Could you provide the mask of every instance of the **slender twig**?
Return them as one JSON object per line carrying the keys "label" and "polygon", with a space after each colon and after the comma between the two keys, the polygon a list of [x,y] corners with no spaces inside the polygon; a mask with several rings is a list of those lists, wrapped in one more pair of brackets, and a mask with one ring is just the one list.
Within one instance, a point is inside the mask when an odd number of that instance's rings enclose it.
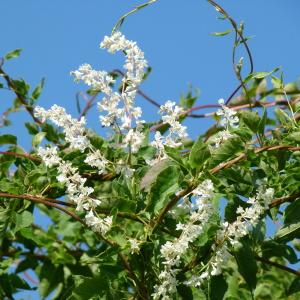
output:
{"label": "slender twig", "polygon": [[282,265],[276,262],[274,262],[259,256],[255,256],[255,258],[256,260],[268,265],[275,267],[288,272],[300,277],[300,272],[291,268],[288,267],[284,265]]}
{"label": "slender twig", "polygon": [[[242,109],[253,107],[270,107],[278,105],[288,105],[288,102],[285,100],[279,100],[272,102],[262,102],[255,100],[257,101],[250,103],[252,104],[244,104],[240,105],[228,106],[231,110],[238,111]],[[214,104],[209,104],[207,105],[196,106],[194,107],[189,109],[182,113],[182,116],[190,117],[195,118],[203,118],[212,117],[216,115],[216,112],[212,112],[203,114],[198,114],[190,113],[197,110],[211,108],[220,107],[220,105]],[[167,124],[160,121],[160,123],[151,127],[150,131],[153,132],[166,125],[168,125]]]}
{"label": "slender twig", "polygon": [[152,231],[154,231],[161,222],[164,217],[169,210],[183,197],[191,192],[196,186],[193,184],[192,183],[189,187],[179,193],[174,197],[172,198],[170,202],[168,202],[166,206],[162,209],[157,217],[153,220]]}
{"label": "slender twig", "polygon": [[29,194],[19,195],[12,194],[0,192],[0,197],[17,199],[30,200],[35,201],[39,201],[39,203],[48,202],[49,202],[65,206],[74,207],[75,205],[71,203],[58,200],[55,199],[42,197],[30,195]]}
{"label": "slender twig", "polygon": [[[218,4],[215,1],[211,0],[206,0],[215,7],[215,9],[225,16],[230,22],[236,33],[240,38],[244,46],[249,59],[250,65],[249,75],[253,73],[254,67],[254,65],[252,55],[246,40],[238,27],[236,23],[224,9]],[[228,104],[235,95],[244,84],[243,80],[241,80],[241,82],[238,86],[232,93],[228,98],[226,101],[226,104]]]}
{"label": "slender twig", "polygon": [[0,151],[0,154],[4,155],[8,155],[12,156],[25,158],[29,159],[33,161],[42,161],[37,157],[33,156],[27,153],[19,153],[7,151]]}
{"label": "slender twig", "polygon": [[[29,200],[35,202],[42,203],[48,205],[49,202],[52,203],[65,206],[71,207],[75,207],[75,204],[72,203],[59,200],[37,196],[27,194],[19,195],[12,194],[8,193],[0,192],[0,197],[6,198],[17,199]],[[117,217],[125,219],[129,219],[140,223],[145,224],[139,216],[135,214],[131,214],[126,212],[117,212],[116,215]],[[98,211],[98,212],[105,215],[109,215],[111,210],[100,208],[96,210]]]}
{"label": "slender twig", "polygon": [[300,192],[296,193],[291,195],[278,198],[274,199],[270,204],[269,206],[270,208],[274,207],[279,206],[284,203],[289,202],[291,202],[299,198],[300,196]]}
{"label": "slender twig", "polygon": [[15,94],[22,105],[24,105],[25,108],[32,118],[37,124],[41,125],[43,124],[34,114],[34,110],[32,106],[28,104],[27,100],[18,92],[13,82],[10,77],[6,74],[2,68],[0,66],[0,76],[2,76],[5,80],[8,86]]}
{"label": "slender twig", "polygon": [[[242,160],[247,158],[247,154],[243,153],[231,160],[224,163],[222,163],[219,165],[210,170],[210,174],[214,174],[224,169],[228,168],[232,166],[238,162]],[[254,152],[256,154],[266,151],[280,150],[299,151],[300,149],[300,147],[296,147],[289,145],[277,145],[273,146],[267,146],[255,149]]]}
{"label": "slender twig", "polygon": [[85,106],[79,116],[78,119],[79,120],[84,116],[86,115],[89,110],[94,104],[99,93],[97,93],[91,97],[87,102]]}
{"label": "slender twig", "polygon": [[57,200],[45,198],[29,195],[17,195],[6,193],[0,192],[0,197],[7,198],[18,199],[29,200],[36,203],[40,203],[45,205],[48,206],[53,207],[59,210],[60,210],[70,216],[84,225],[86,225],[84,221],[74,213],[68,210],[61,206],[60,205],[70,206],[73,204],[68,204],[68,203]]}

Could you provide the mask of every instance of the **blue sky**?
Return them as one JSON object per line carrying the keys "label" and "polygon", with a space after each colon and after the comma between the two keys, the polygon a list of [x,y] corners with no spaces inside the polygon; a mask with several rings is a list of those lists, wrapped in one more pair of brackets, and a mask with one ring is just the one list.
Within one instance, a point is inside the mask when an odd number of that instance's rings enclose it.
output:
{"label": "blue sky", "polygon": [[[143,1],[106,0],[78,0],[68,1],[54,0],[50,1],[42,0],[1,0],[1,22],[2,28],[0,48],[0,56],[16,48],[23,48],[23,53],[19,59],[7,63],[4,68],[11,76],[22,77],[34,87],[42,77],[46,78],[45,88],[38,104],[47,108],[55,103],[63,106],[76,117],[75,96],[78,91],[84,91],[86,87],[74,83],[69,73],[83,63],[88,62],[97,69],[103,69],[109,71],[122,66],[124,60],[122,55],[111,55],[99,49],[99,44],[104,35],[108,35],[119,17]],[[162,0],[127,18],[121,30],[130,39],[137,41],[153,70],[149,78],[142,86],[143,91],[161,103],[169,99],[178,101],[181,93],[187,92],[189,83],[202,91],[198,104],[216,103],[219,98],[226,98],[238,84],[232,71],[231,56],[233,36],[217,37],[210,34],[230,29],[228,22],[217,20],[218,14],[205,0],[197,1]],[[286,82],[296,80],[300,74],[299,52],[300,2],[296,0],[254,0],[248,1],[224,0],[219,2],[237,22],[244,21],[246,36],[254,36],[249,43],[254,59],[255,71],[269,71],[281,65]],[[18,134],[20,143],[26,150],[30,150],[31,141],[23,124],[30,119],[24,112],[12,116],[13,126],[0,130]],[[201,133],[210,124],[210,120],[194,119],[187,122],[190,127],[190,135],[194,137]],[[146,120],[157,120],[156,109],[139,97],[136,102],[143,107]],[[1,111],[7,108],[13,99],[9,92],[1,91]],[[96,130],[100,128],[96,111],[89,113],[88,125]],[[39,299],[32,293],[28,299]],[[239,55],[246,57],[244,52],[240,50]]]}

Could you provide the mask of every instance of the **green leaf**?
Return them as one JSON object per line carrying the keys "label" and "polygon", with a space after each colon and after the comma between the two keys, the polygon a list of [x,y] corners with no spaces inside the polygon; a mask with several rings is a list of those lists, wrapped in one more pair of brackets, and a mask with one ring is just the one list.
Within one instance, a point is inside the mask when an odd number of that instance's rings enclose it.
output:
{"label": "green leaf", "polygon": [[224,299],[224,296],[227,290],[228,286],[227,282],[226,281],[223,276],[224,275],[220,275],[216,276],[212,276],[211,280],[210,299],[213,300],[220,300]]}
{"label": "green leaf", "polygon": [[300,207],[300,199],[299,199],[289,204],[284,213],[284,223],[285,225],[295,223],[300,222],[300,213],[299,215]]}
{"label": "green leaf", "polygon": [[5,135],[0,135],[0,145],[8,144],[12,144],[16,145],[17,143],[17,137],[13,135],[7,134],[3,134]]}
{"label": "green leaf", "polygon": [[262,245],[262,252],[263,256],[269,259],[271,257],[283,257],[287,259],[290,263],[295,263],[298,261],[297,256],[293,248],[288,245],[284,244],[281,244],[271,240],[269,241],[265,241]]}
{"label": "green leaf", "polygon": [[212,35],[217,36],[223,36],[227,35],[233,31],[234,30],[230,29],[222,32],[213,32]]}
{"label": "green leaf", "polygon": [[5,55],[5,59],[8,60],[19,57],[22,51],[22,49],[16,49],[10,52]]}
{"label": "green leaf", "polygon": [[32,123],[27,122],[26,121],[25,126],[27,129],[29,133],[29,134],[34,135],[38,133],[39,131],[39,127],[36,123],[32,122]]}
{"label": "green leaf", "polygon": [[154,212],[158,212],[164,206],[168,200],[170,195],[174,194],[179,188],[179,183],[178,185],[180,174],[181,174],[177,166],[173,166],[171,165],[162,171],[157,177],[151,189],[150,196],[149,210]]}
{"label": "green leaf", "polygon": [[289,296],[300,291],[300,278],[295,278],[291,284],[287,292],[287,296]]}
{"label": "green leaf", "polygon": [[249,75],[244,79],[244,83],[245,83],[252,79],[263,79],[271,75],[279,70],[281,68],[275,68],[275,69],[269,72],[255,72]]}
{"label": "green leaf", "polygon": [[142,179],[140,184],[140,188],[143,189],[148,190],[150,187],[155,181],[160,173],[169,166],[173,164],[171,160],[169,159],[164,159],[160,161],[152,166],[151,167],[146,173]]}
{"label": "green leaf", "polygon": [[47,133],[46,137],[47,139],[48,140],[54,143],[58,143],[60,136],[57,129],[55,127],[48,123],[43,123],[41,127],[42,127],[42,131]]}
{"label": "green leaf", "polygon": [[241,111],[240,113],[240,117],[247,127],[252,130],[252,132],[256,133],[258,130],[258,125],[260,122],[261,121],[259,116],[257,112],[249,111]]}
{"label": "green leaf", "polygon": [[14,233],[15,233],[21,229],[27,227],[32,224],[34,219],[33,218],[33,214],[28,211],[24,211],[20,214],[16,213],[15,218],[15,224]]}
{"label": "green leaf", "polygon": [[291,141],[293,142],[300,143],[300,132],[294,132],[290,134],[286,137],[286,139]]}
{"label": "green leaf", "polygon": [[259,121],[257,129],[258,133],[262,134],[263,136],[265,128],[267,121],[267,112],[265,108],[264,109],[263,115],[262,117]]}
{"label": "green leaf", "polygon": [[41,299],[45,299],[60,283],[64,281],[64,274],[63,267],[62,265],[56,266],[50,262],[46,261],[42,266],[40,271],[39,274],[40,282],[38,288],[41,298]]}
{"label": "green leaf", "polygon": [[240,138],[239,137],[235,137],[227,140],[218,148],[212,153],[212,157],[210,160],[210,167],[213,167],[221,163],[223,163],[227,160],[231,158],[236,154],[244,150],[245,150],[244,144]]}
{"label": "green leaf", "polygon": [[[26,83],[23,79],[19,79],[15,80],[12,79],[11,81],[13,85],[14,90],[23,97],[26,98],[28,97],[28,93],[30,89],[30,85]],[[17,106],[21,104],[24,104],[22,103],[17,103]],[[19,97],[17,97],[16,100],[19,101]]]}
{"label": "green leaf", "polygon": [[203,166],[204,162],[210,157],[210,152],[208,146],[208,145],[203,142],[201,137],[199,137],[197,141],[194,144],[189,155],[189,159],[190,165],[194,168],[198,168],[198,169]]}
{"label": "green leaf", "polygon": [[37,147],[42,141],[47,134],[46,132],[40,132],[38,133],[33,137],[32,141],[32,145],[33,147]]}
{"label": "green leaf", "polygon": [[99,296],[103,295],[103,292],[108,289],[108,286],[106,281],[104,277],[102,276],[97,276],[93,278],[90,278],[82,276],[76,276],[77,282],[75,286],[75,288],[72,293],[72,297],[75,297],[69,299],[88,300],[95,296]]}
{"label": "green leaf", "polygon": [[275,234],[274,238],[280,240],[291,240],[296,237],[300,237],[300,222],[292,224],[283,227],[279,229],[279,231]]}
{"label": "green leaf", "polygon": [[275,109],[275,114],[278,120],[282,125],[287,126],[288,126],[288,125],[291,121],[291,120],[287,113],[280,109]]}
{"label": "green leaf", "polygon": [[254,255],[249,243],[249,240],[245,239],[241,240],[241,245],[237,248],[235,252],[235,256],[238,266],[239,273],[242,275],[249,287],[250,291],[254,290],[257,282],[256,275],[258,271],[256,260],[255,261]]}
{"label": "green leaf", "polygon": [[32,100],[36,101],[39,97],[43,89],[45,81],[45,78],[42,78],[41,82],[38,85],[34,90],[32,93],[31,98]]}

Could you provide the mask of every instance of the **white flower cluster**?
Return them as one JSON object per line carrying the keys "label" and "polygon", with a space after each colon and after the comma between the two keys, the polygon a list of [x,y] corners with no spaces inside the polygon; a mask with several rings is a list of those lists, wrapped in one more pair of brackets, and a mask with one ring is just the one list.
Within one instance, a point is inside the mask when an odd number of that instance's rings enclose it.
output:
{"label": "white flower cluster", "polygon": [[[71,115],[67,114],[64,108],[57,105],[53,105],[49,110],[45,110],[44,108],[37,106],[34,112],[35,116],[43,121],[49,119],[56,125],[63,128],[63,132],[65,133],[65,137],[66,141],[70,143],[69,148],[79,150],[83,153],[88,147],[92,152],[88,152],[85,162],[91,166],[97,168],[100,175],[106,172],[105,169],[108,162],[99,150],[94,150],[88,139],[85,135],[86,128],[85,127],[85,119],[83,116],[79,121],[71,117]],[[55,148],[51,147],[47,149],[44,149],[44,154],[42,148],[39,150],[41,154],[45,159],[45,163],[48,167],[48,163],[52,164],[51,163],[51,159],[55,158],[56,152]],[[54,151],[52,154],[51,151]]]}
{"label": "white flower cluster", "polygon": [[231,223],[225,222],[221,225],[221,229],[218,231],[216,241],[212,248],[215,253],[209,262],[206,270],[199,275],[192,276],[185,284],[197,287],[201,285],[204,280],[211,276],[215,276],[221,274],[222,270],[222,267],[231,255],[228,250],[228,246],[234,246],[238,244],[240,239],[248,234],[251,228],[257,224],[261,215],[264,213],[266,206],[273,199],[274,189],[270,188],[266,189],[264,185],[260,185],[255,198],[249,198],[247,203],[252,205],[246,208],[238,207],[237,212],[238,216],[235,222]]}
{"label": "white flower cluster", "polygon": [[161,253],[164,260],[163,264],[165,265],[164,270],[160,273],[159,277],[161,284],[154,287],[155,291],[153,295],[155,299],[171,299],[168,295],[175,292],[177,283],[176,276],[176,269],[172,269],[180,263],[181,258],[189,248],[190,243],[194,241],[202,234],[215,210],[211,201],[214,195],[214,187],[211,180],[205,180],[193,191],[193,195],[196,197],[194,207],[191,212],[188,222],[185,224],[178,223],[177,230],[182,230],[180,237],[173,242],[167,241],[161,248]]}
{"label": "white flower cluster", "polygon": [[140,248],[138,240],[133,238],[131,238],[128,240],[130,245],[131,250],[131,254],[138,253],[140,250]]}
{"label": "white flower cluster", "polygon": [[169,125],[169,134],[166,136],[162,136],[160,132],[156,131],[155,135],[154,140],[151,144],[153,146],[157,149],[157,158],[149,163],[153,165],[153,164],[167,157],[164,149],[164,145],[174,148],[182,145],[182,140],[188,136],[186,131],[187,127],[182,125],[178,120],[180,116],[184,113],[184,109],[176,105],[176,103],[169,100],[164,104],[160,106],[160,113],[163,114],[162,119],[163,123]]}
{"label": "white flower cluster", "polygon": [[216,114],[222,117],[220,124],[222,126],[226,129],[222,131],[219,131],[213,138],[215,148],[218,148],[222,142],[223,142],[230,138],[234,136],[229,130],[231,128],[237,128],[239,123],[239,119],[236,115],[237,112],[227,107],[224,103],[224,99],[219,99],[218,102],[221,106],[221,109],[218,110]]}
{"label": "white flower cluster", "polygon": [[221,106],[222,108],[217,111],[217,115],[222,116],[222,121],[221,119],[220,125],[228,129],[229,127],[236,128],[238,127],[239,119],[236,115],[237,112],[227,107],[224,103],[224,99],[219,99],[218,102]]}
{"label": "white flower cluster", "polygon": [[35,117],[40,118],[42,122],[49,119],[56,125],[63,128],[64,134],[65,132],[65,137],[66,141],[70,143],[70,148],[77,149],[81,150],[82,152],[89,146],[89,142],[87,138],[84,134],[86,129],[85,126],[86,122],[84,116],[79,120],[72,118],[71,115],[67,114],[64,108],[59,106],[55,104],[49,110],[45,110],[44,108],[37,106],[34,113]]}
{"label": "white flower cluster", "polygon": [[[136,152],[140,147],[144,139],[144,135],[142,131],[143,127],[144,121],[140,119],[142,112],[141,107],[134,107],[134,100],[139,86],[143,80],[144,70],[147,65],[144,54],[134,42],[126,39],[120,32],[116,32],[110,37],[106,36],[100,46],[102,48],[106,48],[111,53],[118,51],[123,51],[126,56],[126,61],[124,66],[126,73],[122,81],[123,86],[121,94],[112,90],[111,85],[114,81],[112,77],[105,71],[94,71],[91,66],[87,64],[80,66],[78,70],[71,72],[76,81],[82,81],[96,90],[100,90],[106,95],[98,104],[99,111],[106,111],[107,115],[100,115],[100,123],[105,127],[114,126],[115,130],[121,131],[125,136],[120,146],[124,148],[129,147],[131,152]],[[133,128],[135,122],[135,128]]]}
{"label": "white flower cluster", "polygon": [[78,172],[76,167],[73,167],[71,163],[65,161],[58,156],[57,148],[53,146],[49,146],[45,148],[40,147],[37,152],[44,162],[46,166],[50,167],[57,166],[58,173],[57,180],[65,185],[67,189],[67,195],[70,200],[71,201],[76,204],[76,211],[87,211],[85,218],[87,225],[91,227],[93,231],[98,232],[104,234],[111,228],[112,222],[112,217],[107,217],[102,219],[95,215],[94,211],[96,207],[100,205],[102,201],[94,199],[89,196],[95,191],[92,187],[85,186],[86,178],[81,177]]}

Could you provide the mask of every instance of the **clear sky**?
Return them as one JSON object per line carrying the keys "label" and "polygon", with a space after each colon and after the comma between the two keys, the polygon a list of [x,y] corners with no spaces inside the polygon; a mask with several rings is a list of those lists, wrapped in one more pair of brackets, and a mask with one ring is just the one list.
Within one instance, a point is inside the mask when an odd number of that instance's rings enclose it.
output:
{"label": "clear sky", "polygon": [[[16,48],[23,48],[23,53],[19,59],[7,63],[4,68],[10,75],[23,78],[35,87],[42,77],[46,78],[45,88],[38,104],[47,108],[55,103],[63,106],[76,117],[75,93],[86,90],[84,86],[75,84],[69,74],[70,70],[74,70],[81,64],[87,62],[96,68],[109,71],[122,66],[124,60],[122,55],[111,55],[99,49],[99,44],[104,36],[110,34],[112,27],[121,15],[127,12],[135,5],[143,3],[143,1],[105,0],[64,0],[0,0],[1,22],[0,56]],[[204,0],[158,0],[158,2],[131,16],[126,20],[122,28],[123,33],[130,39],[137,41],[153,70],[149,78],[142,86],[142,90],[162,104],[169,99],[178,101],[181,93],[187,92],[189,83],[201,90],[201,95],[198,104],[215,103],[220,98],[226,98],[238,84],[232,71],[231,56],[233,36],[215,37],[211,33],[230,29],[229,23],[217,19],[219,14]],[[299,32],[300,26],[300,1],[296,0],[223,0],[219,2],[237,22],[244,21],[246,36],[254,36],[249,43],[254,59],[255,71],[269,71],[278,66],[282,67],[286,81],[296,80],[300,74],[299,52],[300,44]],[[12,117],[13,125],[0,131],[17,133],[20,143],[29,151],[31,142],[23,123],[29,119],[26,113],[20,113]],[[209,125],[209,120],[195,119],[186,123],[191,125],[190,133],[193,138]],[[137,103],[143,107],[146,120],[156,120],[156,108],[148,105],[143,99],[138,98]],[[12,97],[9,92],[0,91],[1,111],[9,107]],[[89,127],[100,128],[96,111],[90,113],[88,120]],[[26,299],[39,299],[32,292]],[[239,55],[247,57],[242,50]]]}

